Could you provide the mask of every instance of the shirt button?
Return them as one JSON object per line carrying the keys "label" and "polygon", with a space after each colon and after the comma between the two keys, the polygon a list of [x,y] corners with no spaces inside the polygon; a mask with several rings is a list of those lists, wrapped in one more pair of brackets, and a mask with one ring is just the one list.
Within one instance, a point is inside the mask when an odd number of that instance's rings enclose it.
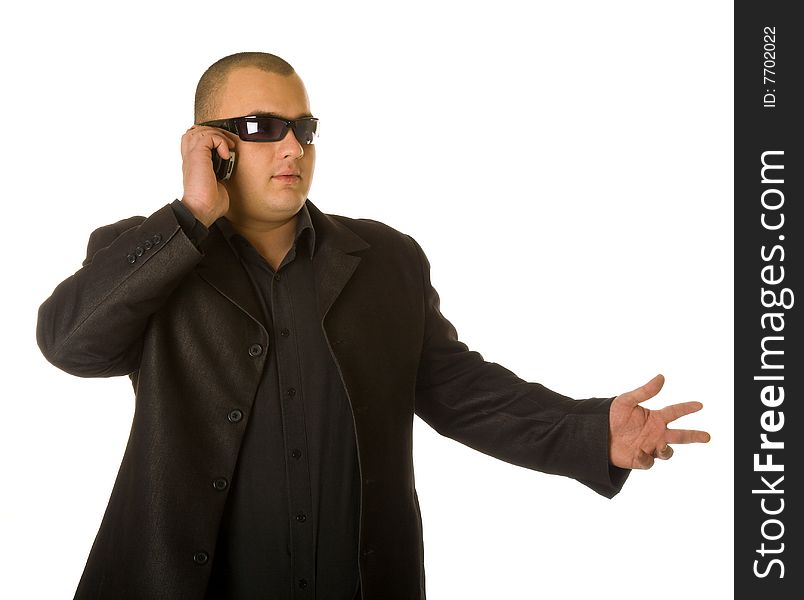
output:
{"label": "shirt button", "polygon": [[207,563],[209,558],[208,553],[204,551],[199,551],[194,554],[193,558],[194,562],[198,565],[203,565]]}
{"label": "shirt button", "polygon": [[259,344],[254,344],[250,346],[248,351],[250,356],[254,357],[258,356],[262,353],[263,349],[261,345]]}
{"label": "shirt button", "polygon": [[228,413],[228,420],[233,423],[239,422],[243,417],[242,411],[238,409],[234,409]]}
{"label": "shirt button", "polygon": [[293,458],[298,459],[301,457],[302,453],[299,449],[294,449],[291,453],[291,455]]}
{"label": "shirt button", "polygon": [[301,512],[300,512],[295,517],[298,522],[305,522],[307,517],[306,517],[305,513]]}
{"label": "shirt button", "polygon": [[216,478],[213,482],[213,487],[217,490],[221,491],[225,489],[228,485],[228,481],[224,478]]}
{"label": "shirt button", "polygon": [[281,275],[279,274],[275,274],[274,276],[274,280],[277,281],[279,281],[281,279]]}
{"label": "shirt button", "polygon": [[280,334],[284,337],[290,336],[289,335],[290,332],[288,328],[283,328],[280,332]]}
{"label": "shirt button", "polygon": [[303,589],[307,587],[307,583],[306,579],[299,579],[298,583],[299,587]]}
{"label": "shirt button", "polygon": [[287,389],[287,394],[292,397],[295,396],[296,392],[295,388],[291,387]]}

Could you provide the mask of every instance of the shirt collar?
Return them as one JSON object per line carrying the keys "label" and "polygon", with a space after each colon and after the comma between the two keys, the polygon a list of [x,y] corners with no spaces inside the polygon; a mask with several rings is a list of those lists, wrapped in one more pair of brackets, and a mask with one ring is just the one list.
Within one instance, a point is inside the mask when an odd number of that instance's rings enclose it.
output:
{"label": "shirt collar", "polygon": [[[294,243],[298,243],[299,238],[305,236],[308,249],[308,255],[311,261],[315,248],[315,232],[307,205],[307,200],[297,213],[298,217],[296,224],[296,230],[294,238]],[[231,222],[226,217],[222,217],[216,221],[216,225],[219,227],[225,238],[232,248],[235,249],[234,241],[238,240],[247,242],[246,238],[237,232]],[[310,230],[307,234],[303,234],[306,230]]]}

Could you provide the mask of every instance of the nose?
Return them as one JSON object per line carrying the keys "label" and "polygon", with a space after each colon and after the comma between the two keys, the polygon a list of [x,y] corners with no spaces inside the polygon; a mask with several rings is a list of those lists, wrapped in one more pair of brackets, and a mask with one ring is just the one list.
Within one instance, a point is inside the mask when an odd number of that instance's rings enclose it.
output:
{"label": "nose", "polygon": [[292,128],[289,128],[284,138],[278,142],[280,145],[280,151],[283,157],[288,158],[286,157],[302,158],[304,154],[304,150],[303,146],[297,139]]}

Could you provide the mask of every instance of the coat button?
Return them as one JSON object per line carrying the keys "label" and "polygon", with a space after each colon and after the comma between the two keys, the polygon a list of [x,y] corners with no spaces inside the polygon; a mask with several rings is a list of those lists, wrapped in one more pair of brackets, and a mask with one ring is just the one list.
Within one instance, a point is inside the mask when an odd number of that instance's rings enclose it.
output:
{"label": "coat button", "polygon": [[221,491],[226,489],[228,485],[228,481],[224,478],[216,478],[213,482],[213,487],[217,490]]}
{"label": "coat button", "polygon": [[199,565],[203,565],[207,563],[209,558],[208,553],[204,551],[199,551],[194,554],[193,559],[195,563]]}
{"label": "coat button", "polygon": [[260,344],[254,344],[250,346],[248,351],[250,356],[254,357],[258,356],[262,354],[263,348]]}
{"label": "coat button", "polygon": [[134,253],[136,254],[136,256],[140,257],[143,255],[144,251],[143,247],[141,246],[137,246]]}
{"label": "coat button", "polygon": [[154,245],[158,245],[162,241],[162,237],[161,234],[156,233],[158,234],[153,235],[151,239]]}
{"label": "coat button", "polygon": [[134,264],[136,261],[136,257],[135,255],[130,253],[126,257],[128,263],[130,264]]}
{"label": "coat button", "polygon": [[297,514],[295,518],[296,518],[297,522],[305,522],[307,517],[306,517],[305,513],[301,512]]}
{"label": "coat button", "polygon": [[153,246],[153,243],[149,240],[145,240],[142,244],[142,245],[146,251],[150,250]]}
{"label": "coat button", "polygon": [[242,411],[238,409],[234,409],[228,413],[228,420],[233,423],[236,423],[242,420],[243,416]]}

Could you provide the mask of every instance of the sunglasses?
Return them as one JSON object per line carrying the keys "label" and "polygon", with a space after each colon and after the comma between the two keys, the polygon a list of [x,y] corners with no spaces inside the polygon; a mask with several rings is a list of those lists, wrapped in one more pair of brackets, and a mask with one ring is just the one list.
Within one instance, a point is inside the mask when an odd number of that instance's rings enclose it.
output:
{"label": "sunglasses", "polygon": [[198,124],[202,126],[209,126],[221,128],[237,135],[241,140],[251,142],[274,142],[282,140],[286,135],[289,129],[292,129],[298,142],[306,145],[313,144],[315,139],[318,135],[318,119],[314,117],[306,117],[294,120],[288,120],[272,116],[259,116],[254,115],[227,119],[209,121]]}

